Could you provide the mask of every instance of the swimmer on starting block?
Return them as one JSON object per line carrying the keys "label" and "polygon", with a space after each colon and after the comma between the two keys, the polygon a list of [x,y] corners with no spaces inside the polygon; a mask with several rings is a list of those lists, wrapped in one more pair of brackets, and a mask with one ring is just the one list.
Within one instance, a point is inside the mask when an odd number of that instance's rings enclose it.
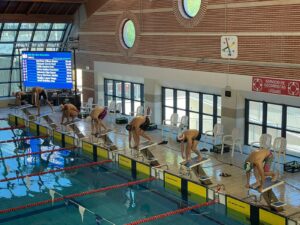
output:
{"label": "swimmer on starting block", "polygon": [[40,116],[40,101],[42,96],[43,98],[47,103],[50,107],[53,113],[54,111],[52,104],[49,102],[46,90],[44,88],[38,87],[33,87],[32,90],[32,104],[33,102],[36,107],[37,105],[37,115]]}
{"label": "swimmer on starting block", "polygon": [[67,119],[67,123],[71,121],[70,120],[71,117],[73,122],[74,120],[78,115],[79,113],[79,111],[73,104],[67,103],[69,104],[62,104],[61,107],[62,113],[61,124],[63,124],[65,118]]}
{"label": "swimmer on starting block", "polygon": [[[182,134],[177,137],[177,140],[181,142],[180,143],[182,158],[187,160],[186,161],[182,163],[186,165],[187,165],[191,163],[191,151],[192,151],[198,156],[198,160],[201,161],[202,159],[202,157],[199,150],[197,150],[197,147],[199,142],[201,138],[201,134],[198,130],[194,129],[188,129],[190,130],[183,131]],[[185,151],[185,155],[184,152],[184,142],[187,142]]]}
{"label": "swimmer on starting block", "polygon": [[272,178],[272,182],[276,182],[277,178],[277,174],[272,171],[271,172],[271,167],[274,157],[271,151],[267,149],[258,149],[252,152],[251,152],[247,159],[245,161],[244,168],[246,171],[247,181],[246,188],[250,188],[250,183],[249,185],[250,177],[250,173],[253,168],[254,170],[254,174],[256,179],[256,183],[251,187],[255,189],[257,188],[261,193],[263,190],[266,175],[267,176],[271,176]]}
{"label": "swimmer on starting block", "polygon": [[91,122],[92,134],[97,135],[97,134],[101,134],[101,127],[105,129],[105,130],[109,130],[108,129],[102,121],[106,116],[107,114],[107,108],[105,107],[96,106],[91,112],[90,115]]}
{"label": "swimmer on starting block", "polygon": [[133,136],[134,144],[135,144],[133,148],[138,149],[139,149],[140,141],[140,135],[149,141],[152,141],[152,139],[147,135],[145,133],[150,124],[150,122],[149,117],[145,116],[135,116],[127,126],[126,124],[126,130],[130,131],[129,132],[129,147],[132,148],[131,141]]}
{"label": "swimmer on starting block", "polygon": [[19,92],[13,92],[12,95],[14,95],[16,98],[15,105],[18,106],[22,105],[22,104],[25,100],[25,98],[24,98],[26,94],[26,93],[22,91],[17,91]]}

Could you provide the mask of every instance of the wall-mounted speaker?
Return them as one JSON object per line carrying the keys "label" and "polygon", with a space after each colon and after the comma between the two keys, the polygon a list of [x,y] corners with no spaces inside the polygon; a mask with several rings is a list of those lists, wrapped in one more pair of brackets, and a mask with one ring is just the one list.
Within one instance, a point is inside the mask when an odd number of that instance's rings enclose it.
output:
{"label": "wall-mounted speaker", "polygon": [[231,87],[230,86],[226,86],[225,89],[225,96],[227,97],[231,97]]}

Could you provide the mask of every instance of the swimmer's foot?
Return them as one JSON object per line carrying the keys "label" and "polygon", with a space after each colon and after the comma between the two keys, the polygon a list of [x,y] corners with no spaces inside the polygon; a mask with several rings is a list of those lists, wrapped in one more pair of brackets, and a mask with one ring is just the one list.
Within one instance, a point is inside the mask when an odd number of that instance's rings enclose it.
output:
{"label": "swimmer's foot", "polygon": [[188,162],[185,160],[180,163],[183,165],[184,165]]}
{"label": "swimmer's foot", "polygon": [[191,165],[191,161],[189,160],[187,160],[184,165],[187,167],[190,167]]}
{"label": "swimmer's foot", "polygon": [[251,188],[256,189],[261,186],[261,183],[259,182],[257,182],[251,186],[253,187]]}
{"label": "swimmer's foot", "polygon": [[278,178],[278,174],[276,173],[275,172],[273,176],[272,175],[272,180],[270,181],[275,182],[276,182]]}

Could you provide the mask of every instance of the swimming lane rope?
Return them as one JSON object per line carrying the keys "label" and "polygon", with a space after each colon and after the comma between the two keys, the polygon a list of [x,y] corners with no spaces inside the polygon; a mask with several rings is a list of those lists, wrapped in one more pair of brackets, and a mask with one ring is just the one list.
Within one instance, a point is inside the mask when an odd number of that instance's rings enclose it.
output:
{"label": "swimming lane rope", "polygon": [[112,162],[112,160],[101,160],[103,161],[89,163],[77,165],[75,166],[68,167],[52,170],[44,171],[30,174],[26,175],[20,176],[15,177],[7,178],[0,180],[0,182],[4,182],[18,179],[22,179],[27,177],[38,176],[51,173],[55,173],[57,172],[73,170],[81,168],[94,166],[99,165],[110,162]]}
{"label": "swimming lane rope", "polygon": [[88,195],[102,192],[119,188],[126,187],[143,183],[155,180],[155,178],[153,177],[152,177],[144,179],[130,182],[128,182],[124,183],[110,186],[92,190],[87,191],[73,194],[67,195],[63,197],[56,198],[52,199],[54,200],[50,199],[38,202],[28,204],[12,208],[11,208],[0,210],[0,214],[8,213],[11,212],[21,210],[28,208],[31,208],[47,204],[54,202],[64,201],[64,200],[73,198],[80,197]]}
{"label": "swimming lane rope", "polygon": [[218,202],[217,200],[213,200],[208,202],[200,204],[199,204],[192,206],[176,210],[160,214],[150,217],[142,219],[126,224],[124,225],[136,225],[160,219],[170,216],[183,213],[189,211],[199,208],[207,206],[212,205]]}
{"label": "swimming lane rope", "polygon": [[70,151],[75,149],[78,147],[74,146],[70,146],[70,147],[61,148],[50,150],[42,151],[38,152],[34,152],[22,154],[19,154],[11,156],[4,157],[0,158],[0,160],[3,160],[16,158],[23,157],[27,156],[36,155],[47,153],[57,152],[66,150],[70,150]]}

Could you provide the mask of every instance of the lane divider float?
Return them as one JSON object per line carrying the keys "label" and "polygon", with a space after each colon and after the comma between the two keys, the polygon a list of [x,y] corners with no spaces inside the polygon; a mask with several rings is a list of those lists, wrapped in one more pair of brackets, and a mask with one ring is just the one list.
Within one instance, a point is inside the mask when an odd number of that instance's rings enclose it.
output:
{"label": "lane divider float", "polygon": [[101,188],[73,194],[67,195],[63,197],[53,198],[55,199],[50,199],[33,203],[28,204],[16,207],[0,210],[0,214],[2,214],[17,211],[29,208],[31,208],[43,205],[61,201],[65,201],[66,199],[70,199],[78,197],[80,197],[88,195],[102,192],[129,186],[136,185],[147,182],[155,180],[155,179],[156,178],[152,177],[144,179],[130,182],[128,182],[119,184],[105,187]]}
{"label": "lane divider float", "polygon": [[38,176],[46,174],[60,172],[64,171],[68,171],[77,169],[81,168],[94,166],[103,164],[108,163],[113,161],[111,160],[101,160],[103,161],[88,163],[82,164],[68,167],[52,170],[44,171],[30,174],[21,176],[14,177],[2,179],[1,178],[0,182],[4,182],[18,179],[22,179],[27,177]]}

